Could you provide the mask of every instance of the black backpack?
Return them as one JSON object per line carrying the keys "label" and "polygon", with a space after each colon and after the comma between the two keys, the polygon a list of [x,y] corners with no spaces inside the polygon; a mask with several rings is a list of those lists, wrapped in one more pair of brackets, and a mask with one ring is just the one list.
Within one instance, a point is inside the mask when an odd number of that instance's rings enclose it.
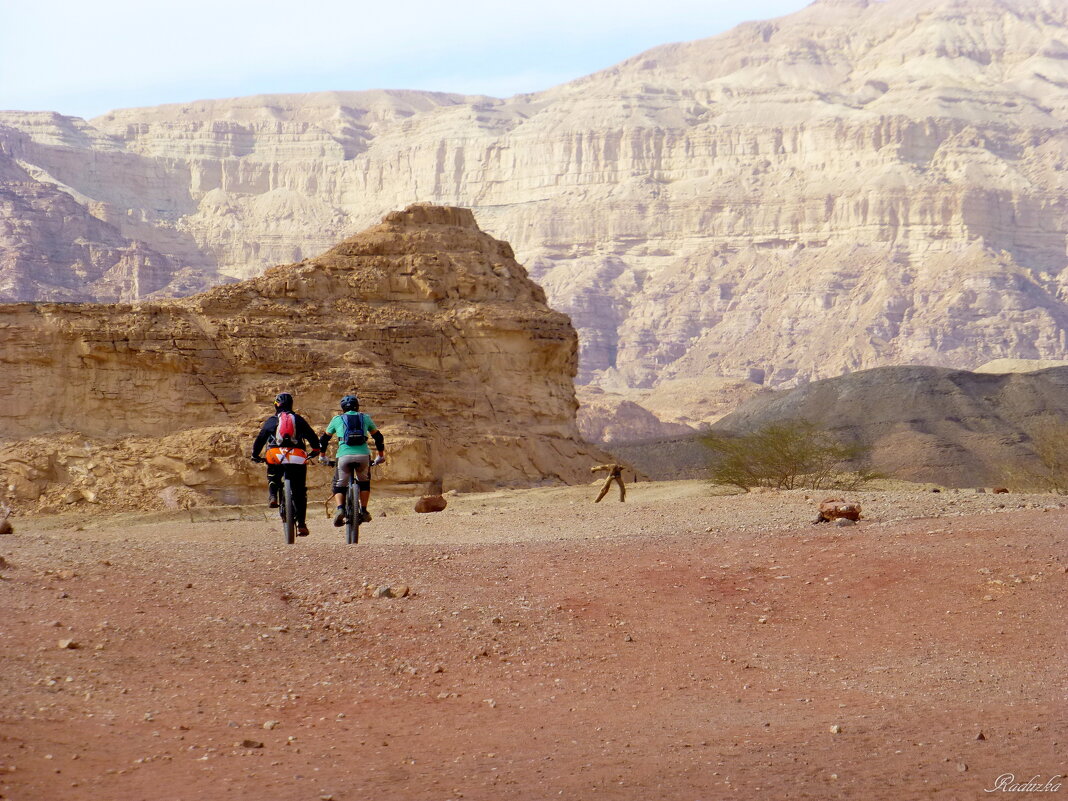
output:
{"label": "black backpack", "polygon": [[366,445],[367,439],[362,412],[361,413],[343,415],[344,429],[345,432],[344,439],[345,444],[352,447]]}

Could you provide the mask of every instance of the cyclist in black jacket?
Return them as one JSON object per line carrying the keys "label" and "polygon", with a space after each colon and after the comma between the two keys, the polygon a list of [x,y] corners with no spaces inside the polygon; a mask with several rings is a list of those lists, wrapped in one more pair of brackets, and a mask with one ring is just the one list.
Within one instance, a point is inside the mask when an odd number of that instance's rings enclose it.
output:
{"label": "cyclist in black jacket", "polygon": [[[267,444],[270,449],[282,444],[277,436],[280,412],[292,413],[295,420],[295,431],[287,444],[305,451],[308,459],[317,457],[320,451],[318,437],[308,422],[301,416],[293,412],[293,396],[287,392],[282,392],[275,397],[276,414],[268,418],[263,424],[253,444],[251,458],[255,462],[265,461],[260,455],[261,449]],[[307,465],[290,463],[269,464],[267,468],[269,507],[276,508],[279,504],[279,491],[283,478],[288,475],[293,490],[297,535],[307,536],[309,532],[306,523],[307,496],[306,485]]]}

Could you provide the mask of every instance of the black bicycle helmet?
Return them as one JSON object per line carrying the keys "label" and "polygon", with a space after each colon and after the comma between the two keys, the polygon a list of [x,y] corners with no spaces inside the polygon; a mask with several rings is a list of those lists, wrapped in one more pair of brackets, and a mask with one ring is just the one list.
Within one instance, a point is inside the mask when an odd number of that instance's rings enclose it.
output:
{"label": "black bicycle helmet", "polygon": [[340,408],[344,411],[359,411],[359,399],[354,395],[346,395],[340,399]]}
{"label": "black bicycle helmet", "polygon": [[281,411],[287,411],[291,412],[293,408],[293,396],[287,392],[282,392],[277,395],[274,400],[276,410]]}

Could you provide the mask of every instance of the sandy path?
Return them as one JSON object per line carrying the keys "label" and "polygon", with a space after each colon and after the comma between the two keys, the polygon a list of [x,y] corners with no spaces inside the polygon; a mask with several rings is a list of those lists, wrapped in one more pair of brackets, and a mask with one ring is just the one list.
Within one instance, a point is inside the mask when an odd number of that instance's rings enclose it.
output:
{"label": "sandy path", "polygon": [[[1002,773],[1046,777],[1065,772],[1064,664],[1068,651],[1063,621],[1068,513],[1055,498],[873,492],[864,499],[873,519],[851,528],[806,525],[813,507],[800,492],[711,499],[699,484],[636,487],[631,504],[589,505],[589,487],[460,497],[441,515],[404,515],[401,503],[369,526],[361,546],[346,548],[330,525],[317,521],[308,540],[285,548],[271,521],[115,523],[77,531],[57,520],[23,522],[16,535],[0,540],[0,605],[5,611],[0,632],[0,793],[6,799],[358,799],[377,792],[405,799],[521,799],[980,798]],[[363,599],[363,584],[409,584],[408,598]]]}

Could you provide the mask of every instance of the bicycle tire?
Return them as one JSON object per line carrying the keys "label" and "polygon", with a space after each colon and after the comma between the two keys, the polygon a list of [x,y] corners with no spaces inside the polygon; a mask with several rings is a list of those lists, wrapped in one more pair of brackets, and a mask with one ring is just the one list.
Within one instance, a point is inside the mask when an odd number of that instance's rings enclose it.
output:
{"label": "bicycle tire", "polygon": [[358,544],[359,538],[359,529],[361,521],[361,512],[358,497],[358,485],[353,477],[347,490],[346,497],[346,544],[352,545]]}
{"label": "bicycle tire", "polygon": [[291,545],[295,543],[295,531],[296,527],[295,516],[295,504],[293,496],[293,492],[290,478],[286,476],[283,481],[282,514],[285,543]]}

